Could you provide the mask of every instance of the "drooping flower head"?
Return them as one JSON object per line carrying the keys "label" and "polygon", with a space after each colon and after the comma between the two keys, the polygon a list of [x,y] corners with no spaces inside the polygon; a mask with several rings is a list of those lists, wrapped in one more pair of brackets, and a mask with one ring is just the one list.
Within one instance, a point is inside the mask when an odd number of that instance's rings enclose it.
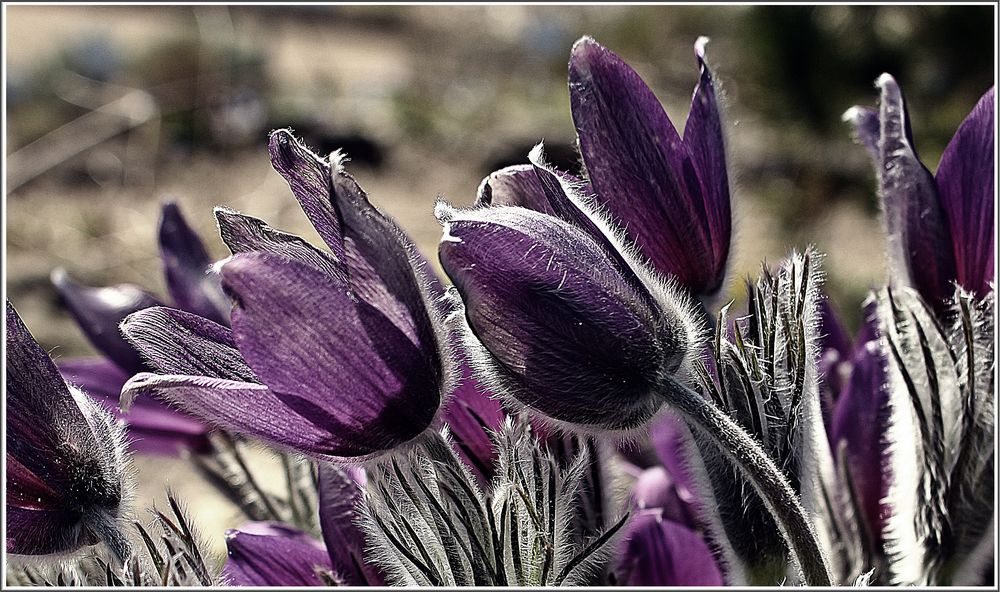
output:
{"label": "drooping flower head", "polygon": [[129,544],[121,530],[121,522],[128,508],[127,469],[122,428],[109,413],[79,390],[68,386],[45,351],[38,345],[8,300],[6,304],[6,533],[6,550],[10,553],[28,555],[64,554],[103,541],[121,561],[129,554]]}
{"label": "drooping flower head", "polygon": [[144,392],[155,393],[209,423],[320,459],[368,457],[394,448],[422,434],[435,419],[441,400],[453,390],[453,365],[446,335],[411,241],[394,222],[373,207],[354,179],[344,171],[339,154],[323,160],[300,144],[287,129],[270,135],[271,164],[285,179],[329,250],[319,250],[298,237],[272,229],[262,221],[224,209],[217,210],[220,232],[234,255],[218,265],[224,289],[233,301],[232,330],[199,318],[161,308],[138,312],[123,325],[127,336],[164,374],[138,374],[122,389],[125,402]]}
{"label": "drooping flower head", "polygon": [[932,175],[918,157],[910,128],[909,118],[901,89],[891,75],[883,74],[876,83],[882,92],[879,111],[857,106],[845,113],[845,118],[853,123],[859,140],[871,153],[876,169],[889,241],[889,256],[894,282],[914,288],[940,312],[954,292],[952,284],[956,283],[980,297],[985,296],[994,277],[994,214],[995,178],[994,87],[987,91],[960,126],[944,151],[936,173]]}

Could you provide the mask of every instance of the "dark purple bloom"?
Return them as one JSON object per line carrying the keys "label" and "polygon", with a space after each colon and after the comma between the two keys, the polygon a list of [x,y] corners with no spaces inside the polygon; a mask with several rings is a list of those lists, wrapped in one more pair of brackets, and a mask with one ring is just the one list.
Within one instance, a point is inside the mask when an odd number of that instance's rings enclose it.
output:
{"label": "dark purple bloom", "polygon": [[556,177],[536,163],[535,172],[546,185],[546,196],[557,217],[518,207],[500,206],[461,212],[440,205],[437,212],[445,227],[439,250],[440,260],[465,304],[465,318],[473,336],[465,341],[470,361],[487,386],[558,421],[616,430],[628,430],[642,425],[658,412],[663,400],[656,393],[661,375],[681,372],[688,360],[694,328],[684,302],[665,288],[646,269],[622,255],[614,238],[604,234],[596,220],[566,193]]}
{"label": "dark purple bloom", "polygon": [[120,527],[127,506],[124,502],[126,465],[122,429],[110,414],[81,392],[68,386],[49,357],[34,340],[8,300],[6,304],[6,551],[13,554],[40,555],[69,553],[104,540],[121,561],[129,552],[129,545]]}
{"label": "dark purple bloom", "polygon": [[889,239],[889,253],[893,270],[900,275],[893,279],[915,289],[940,312],[946,300],[952,297],[954,282],[982,297],[989,291],[989,283],[993,280],[995,171],[994,164],[994,88],[988,90],[959,128],[943,154],[936,175],[931,175],[916,153],[902,92],[893,78],[886,73],[876,81],[882,92],[879,112],[857,106],[844,114],[855,126],[858,138],[873,154]]}
{"label": "dark purple bloom", "polygon": [[[66,307],[89,340],[106,357],[60,360],[58,365],[65,378],[99,401],[128,425],[127,433],[132,449],[141,452],[175,454],[182,449],[201,450],[207,446],[207,426],[151,398],[141,400],[126,414],[119,410],[118,401],[122,386],[133,374],[154,369],[121,334],[119,325],[131,313],[162,304],[159,299],[138,287],[125,284],[99,288],[84,286],[70,279],[64,270],[56,270],[51,277]],[[176,204],[168,202],[163,204],[159,227],[159,246],[169,292],[175,306],[220,322],[228,323],[228,305],[217,275],[208,273],[211,261],[200,238],[190,228]]]}
{"label": "dark purple bloom", "polygon": [[234,255],[218,266],[225,292],[233,299],[232,331],[203,319],[156,309],[135,314],[124,326],[129,338],[164,374],[138,374],[123,389],[124,401],[148,391],[213,424],[321,459],[370,456],[393,449],[423,433],[436,417],[441,399],[453,390],[452,363],[445,331],[413,245],[400,228],[371,205],[365,193],[343,169],[337,156],[322,160],[296,141],[286,129],[271,134],[270,151],[274,168],[283,175],[330,251],[318,250],[300,238],[268,227],[264,222],[226,210],[216,211],[222,236]]}
{"label": "dark purple bloom", "polygon": [[572,112],[587,173],[597,203],[605,209],[658,271],[676,279],[700,298],[712,298],[723,287],[731,237],[731,208],[723,134],[713,77],[705,61],[706,38],[699,39],[694,50],[701,71],[682,138],[677,132],[655,95],[629,65],[587,36],[574,44],[569,69],[569,84]]}
{"label": "dark purple bloom", "polygon": [[322,586],[329,585],[319,573],[332,574],[333,568],[329,555],[323,543],[296,529],[279,523],[249,523],[239,528],[225,532],[229,558],[222,572],[227,584],[234,586]]}
{"label": "dark purple bloom", "polygon": [[621,543],[615,569],[618,583],[627,586],[722,586],[724,582],[721,573],[710,549],[699,535],[686,526],[666,518],[660,508],[638,512],[631,518]]}

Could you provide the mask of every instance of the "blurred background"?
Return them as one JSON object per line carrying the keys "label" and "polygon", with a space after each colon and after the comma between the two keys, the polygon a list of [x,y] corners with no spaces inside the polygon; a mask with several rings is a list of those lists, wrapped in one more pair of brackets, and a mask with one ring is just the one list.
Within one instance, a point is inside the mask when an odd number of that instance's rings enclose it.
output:
{"label": "blurred background", "polygon": [[[698,73],[691,46],[699,35],[710,36],[708,56],[723,90],[736,224],[731,298],[743,298],[742,277],[798,248],[813,244],[827,254],[828,291],[850,328],[857,326],[861,300],[884,276],[883,242],[871,165],[840,115],[853,104],[876,104],[875,77],[892,72],[907,93],[916,145],[931,171],[956,127],[995,79],[993,6],[660,6],[394,6],[225,7],[221,6],[6,6],[6,290],[31,330],[45,348],[65,357],[93,352],[61,307],[48,279],[52,268],[63,267],[77,280],[94,286],[128,281],[165,294],[155,237],[161,199],[175,199],[216,257],[228,254],[216,234],[211,207],[224,204],[321,244],[281,178],[268,166],[266,132],[290,125],[321,153],[342,147],[352,160],[348,166],[378,206],[396,218],[433,262],[440,230],[430,211],[439,195],[460,206],[472,202],[480,179],[499,167],[525,162],[528,149],[544,138],[551,161],[566,170],[579,168],[565,80],[570,45],[585,33],[621,55],[653,88],[678,128],[682,128]],[[220,509],[178,462],[140,468],[145,494],[157,496],[167,480],[184,496],[186,487],[205,530],[221,546],[221,526],[234,526],[235,513]]]}

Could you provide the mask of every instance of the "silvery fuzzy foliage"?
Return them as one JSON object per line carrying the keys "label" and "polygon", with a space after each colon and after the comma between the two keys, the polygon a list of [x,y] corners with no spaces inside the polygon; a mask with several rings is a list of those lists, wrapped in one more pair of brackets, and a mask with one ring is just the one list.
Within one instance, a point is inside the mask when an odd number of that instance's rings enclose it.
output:
{"label": "silvery fuzzy foliage", "polygon": [[887,288],[878,293],[879,315],[889,367],[893,424],[888,434],[894,476],[887,500],[892,506],[887,548],[896,582],[921,585],[979,584],[993,551],[993,525],[995,516],[994,461],[995,400],[994,359],[995,292],[991,290],[982,300],[958,287],[943,314],[937,314],[913,289]]}
{"label": "silvery fuzzy foliage", "polygon": [[75,560],[58,563],[32,563],[8,567],[7,580],[8,585],[76,587],[200,587],[224,584],[220,577],[221,563],[209,554],[201,537],[174,496],[168,492],[169,514],[154,510],[152,518],[145,526],[138,521],[133,522],[136,538],[142,541],[123,566],[109,559],[99,548]]}
{"label": "silvery fuzzy foliage", "polygon": [[274,449],[267,449],[281,463],[284,479],[284,491],[280,495],[261,486],[261,480],[252,468],[252,463],[246,456],[247,442],[219,429],[208,437],[210,450],[207,454],[190,456],[191,461],[202,476],[239,509],[251,521],[284,523],[315,536],[320,535],[320,526],[318,518],[318,472],[313,462],[296,454]]}
{"label": "silvery fuzzy foliage", "polygon": [[[821,474],[830,464],[825,444],[816,383],[819,287],[822,280],[818,254],[811,249],[802,254],[794,253],[773,273],[765,267],[756,282],[748,282],[749,314],[728,328],[728,306],[720,312],[710,360],[698,370],[701,391],[758,441],[812,513],[816,514]],[[695,447],[688,451],[702,487],[701,514],[724,561],[729,582],[772,585],[797,576],[789,564],[789,552],[774,519],[748,480],[711,442],[693,431]]]}
{"label": "silvery fuzzy foliage", "polygon": [[442,434],[433,434],[404,456],[386,460],[369,469],[363,519],[373,560],[385,570],[392,585],[499,585],[524,586],[571,585],[587,582],[602,566],[627,516],[621,518],[598,535],[583,541],[573,532],[579,509],[577,494],[591,464],[586,448],[565,468],[536,441],[526,422],[509,420],[495,436],[499,452],[499,469],[489,492],[483,492]]}

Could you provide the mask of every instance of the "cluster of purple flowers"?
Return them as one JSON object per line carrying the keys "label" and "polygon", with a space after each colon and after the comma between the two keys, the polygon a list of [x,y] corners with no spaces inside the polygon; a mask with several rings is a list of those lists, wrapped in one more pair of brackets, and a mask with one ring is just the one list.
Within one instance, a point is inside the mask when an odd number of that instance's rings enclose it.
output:
{"label": "cluster of purple flowers", "polygon": [[[874,159],[888,238],[891,276],[865,307],[865,323],[855,339],[848,337],[822,290],[821,255],[808,248],[748,281],[746,314],[735,316],[724,302],[733,225],[723,123],[703,37],[694,45],[699,75],[682,135],[649,88],[626,62],[588,37],[573,46],[569,68],[570,102],[584,168],[580,176],[550,166],[539,144],[523,164],[498,171],[484,179],[473,208],[436,205],[443,232],[438,253],[449,287],[395,222],[373,206],[338,154],[316,156],[287,129],[270,133],[270,159],[325,244],[322,248],[239,212],[217,207],[214,216],[231,256],[214,264],[174,204],[164,206],[159,238],[171,304],[133,286],[88,289],[59,272],[52,277],[69,311],[104,358],[51,362],[7,302],[7,553],[77,559],[98,542],[111,551],[104,581],[251,585],[623,585],[978,584],[986,581],[993,550],[994,318],[994,89],[989,90],[955,134],[933,176],[916,156],[901,90],[888,74],[879,79],[880,109],[854,108],[845,115]],[[189,550],[154,544],[140,526],[133,534],[127,447],[138,453],[213,455],[212,433],[263,443],[304,465],[317,505],[291,522],[253,521],[227,534],[229,556],[222,569],[209,573],[181,513],[160,519]]]}

